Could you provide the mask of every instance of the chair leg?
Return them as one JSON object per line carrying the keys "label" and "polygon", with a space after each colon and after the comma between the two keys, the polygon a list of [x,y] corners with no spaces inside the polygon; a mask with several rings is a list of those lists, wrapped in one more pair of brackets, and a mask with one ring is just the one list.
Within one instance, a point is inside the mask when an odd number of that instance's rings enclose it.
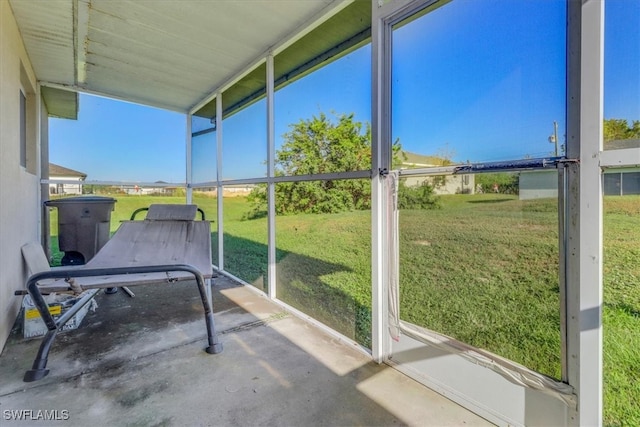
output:
{"label": "chair leg", "polygon": [[33,363],[32,368],[26,372],[23,378],[23,382],[31,382],[39,380],[45,377],[50,371],[46,367],[48,360],[48,355],[58,331],[58,328],[48,331],[40,345],[38,353]]}
{"label": "chair leg", "polygon": [[114,287],[106,288],[104,292],[106,294],[114,294],[118,292],[119,288],[120,288],[130,297],[135,297],[135,295],[128,287],[122,286],[121,287]]}
{"label": "chair leg", "polygon": [[66,312],[56,321],[53,318],[49,311],[48,306],[41,294],[35,282],[29,283],[28,290],[42,317],[48,329],[48,331],[42,341],[31,369],[26,372],[23,378],[23,382],[32,382],[41,379],[47,375],[49,371],[46,367],[48,360],[48,356],[58,331],[62,330],[64,326],[78,311],[92,300],[99,291],[99,289],[90,290]]}
{"label": "chair leg", "polygon": [[127,287],[126,286],[122,286],[121,288],[128,296],[132,298],[135,297],[135,294]]}
{"label": "chair leg", "polygon": [[208,339],[208,346],[205,351],[210,354],[217,354],[222,352],[223,348],[222,344],[219,340],[215,328],[212,306],[209,299],[211,294],[207,290],[205,286],[205,281],[201,275],[196,275],[196,280],[204,308]]}

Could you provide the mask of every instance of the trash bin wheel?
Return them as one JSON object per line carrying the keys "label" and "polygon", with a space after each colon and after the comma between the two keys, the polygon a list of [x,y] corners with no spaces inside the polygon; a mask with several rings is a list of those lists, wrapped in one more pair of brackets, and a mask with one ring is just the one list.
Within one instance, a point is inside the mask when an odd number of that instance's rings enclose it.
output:
{"label": "trash bin wheel", "polygon": [[67,252],[66,252],[61,261],[61,265],[65,266],[74,265],[81,265],[85,264],[85,260],[83,255],[81,253],[74,251],[69,251]]}

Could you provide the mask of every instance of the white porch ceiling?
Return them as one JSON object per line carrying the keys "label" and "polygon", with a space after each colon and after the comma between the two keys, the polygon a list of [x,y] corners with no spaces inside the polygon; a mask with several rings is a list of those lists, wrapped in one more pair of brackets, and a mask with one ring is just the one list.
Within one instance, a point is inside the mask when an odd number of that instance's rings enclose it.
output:
{"label": "white porch ceiling", "polygon": [[[347,3],[341,0],[106,0],[9,0],[38,80],[44,85],[53,88],[94,93],[138,103],[186,113],[195,105],[257,61],[270,49],[282,43],[311,25],[319,24],[327,16]],[[49,110],[56,110],[55,102],[62,102],[52,89],[45,99]]]}

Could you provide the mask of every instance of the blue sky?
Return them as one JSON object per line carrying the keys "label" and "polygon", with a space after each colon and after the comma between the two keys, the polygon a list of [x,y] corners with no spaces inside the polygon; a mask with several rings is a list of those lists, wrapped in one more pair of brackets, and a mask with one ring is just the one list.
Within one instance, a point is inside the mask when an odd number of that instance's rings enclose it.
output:
{"label": "blue sky", "polygon": [[[565,85],[564,38],[565,7],[562,1],[518,1],[519,8],[507,7],[511,0],[483,1],[456,0],[394,31],[393,52],[393,136],[399,140],[405,150],[427,155],[446,155],[458,161],[492,161],[552,155],[554,145],[547,142],[555,120],[559,123],[559,141],[564,143]],[[185,115],[81,94],[79,120],[50,119],[50,161],[88,174],[88,180],[185,182]],[[354,113],[357,120],[370,122],[371,46],[366,46],[277,92],[275,102],[277,147],[289,125],[322,113]],[[605,118],[640,119],[640,0],[609,0],[606,5],[605,72]],[[261,101],[224,121],[223,178],[259,177],[266,175],[266,103]],[[202,181],[215,179],[215,133],[194,141],[194,180]]]}

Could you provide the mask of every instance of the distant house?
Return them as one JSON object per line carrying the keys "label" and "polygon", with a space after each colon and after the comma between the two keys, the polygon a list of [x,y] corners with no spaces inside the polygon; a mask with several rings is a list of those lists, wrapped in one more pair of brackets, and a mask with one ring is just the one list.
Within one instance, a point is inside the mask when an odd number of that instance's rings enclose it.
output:
{"label": "distant house", "polygon": [[[543,170],[541,171],[528,171],[520,173],[519,184],[519,198],[522,200],[551,197],[557,197],[558,179],[556,170]],[[604,173],[604,195],[640,195],[640,167],[629,167],[627,168],[614,168],[606,169]],[[625,140],[608,141],[605,145],[605,150],[611,150],[633,148],[640,148],[640,139],[629,139]]]}
{"label": "distant house", "polygon": [[[606,170],[604,176],[604,195],[640,195],[640,166],[633,168],[619,168]],[[640,148],[640,139],[628,139],[609,141],[605,144],[605,149],[610,150],[636,148]]]}
{"label": "distant house", "polygon": [[238,184],[236,185],[227,185],[223,187],[223,197],[245,196],[251,193],[251,191],[257,186],[254,184]]}
{"label": "distant house", "polygon": [[69,194],[75,195],[82,194],[82,187],[87,175],[81,172],[58,165],[51,163],[49,165],[49,178],[52,180],[59,180],[66,181],[63,183],[49,183],[49,190],[50,194],[64,195]]}
{"label": "distant house", "polygon": [[[462,174],[460,175],[432,176],[426,177],[414,176],[406,178],[405,183],[409,187],[421,185],[424,181],[433,186],[435,194],[443,195],[448,194],[473,194],[475,190],[475,182],[474,175],[470,174]],[[401,156],[402,162],[399,169],[410,169],[439,167],[453,165],[450,161],[440,157],[421,155],[402,151]]]}
{"label": "distant house", "polygon": [[556,198],[558,194],[558,172],[555,169],[551,170],[544,170],[524,171],[519,174],[519,199],[524,200],[544,198]]}
{"label": "distant house", "polygon": [[154,182],[154,184],[158,184],[158,186],[148,185],[150,186],[129,185],[125,185],[121,186],[121,190],[127,194],[134,195],[155,195],[166,194],[170,193],[175,190],[175,187],[166,187],[167,182],[159,180]]}

